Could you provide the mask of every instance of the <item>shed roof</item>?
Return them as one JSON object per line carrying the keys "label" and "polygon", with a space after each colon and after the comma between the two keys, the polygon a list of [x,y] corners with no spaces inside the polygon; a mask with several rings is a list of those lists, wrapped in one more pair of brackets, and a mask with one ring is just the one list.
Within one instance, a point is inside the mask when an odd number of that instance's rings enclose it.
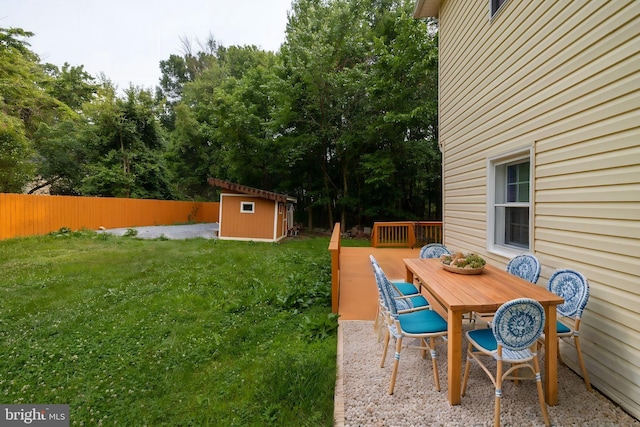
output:
{"label": "shed roof", "polygon": [[213,186],[219,188],[253,196],[275,201],[297,203],[297,199],[284,194],[277,193],[259,189],[230,182],[215,178],[209,178],[208,183]]}

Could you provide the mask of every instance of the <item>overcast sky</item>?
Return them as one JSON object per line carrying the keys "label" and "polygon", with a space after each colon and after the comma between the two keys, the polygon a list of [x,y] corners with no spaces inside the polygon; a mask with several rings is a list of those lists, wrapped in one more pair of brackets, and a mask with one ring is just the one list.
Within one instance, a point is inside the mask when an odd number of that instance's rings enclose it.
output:
{"label": "overcast sky", "polygon": [[264,50],[277,51],[284,40],[287,17],[292,0],[41,0],[0,0],[0,28],[18,27],[36,34],[28,40],[32,50],[40,56],[42,62],[48,62],[60,66],[67,62],[74,66],[84,65],[86,71],[95,76],[102,72],[121,89],[128,88],[130,83],[152,89],[157,85],[160,77],[159,62],[166,59],[172,54],[182,54],[181,38],[190,38],[197,49],[197,40],[205,41],[210,33],[221,45],[255,45]]}

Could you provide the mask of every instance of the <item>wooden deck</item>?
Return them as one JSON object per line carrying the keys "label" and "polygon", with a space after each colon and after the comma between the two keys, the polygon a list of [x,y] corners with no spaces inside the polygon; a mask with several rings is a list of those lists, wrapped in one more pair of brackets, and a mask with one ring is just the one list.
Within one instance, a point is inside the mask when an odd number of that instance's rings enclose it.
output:
{"label": "wooden deck", "polygon": [[374,320],[376,314],[378,295],[369,255],[373,255],[382,267],[389,279],[394,280],[404,280],[405,274],[405,269],[402,258],[418,258],[420,248],[411,249],[405,248],[341,247],[340,252],[340,290],[338,312],[341,320]]}

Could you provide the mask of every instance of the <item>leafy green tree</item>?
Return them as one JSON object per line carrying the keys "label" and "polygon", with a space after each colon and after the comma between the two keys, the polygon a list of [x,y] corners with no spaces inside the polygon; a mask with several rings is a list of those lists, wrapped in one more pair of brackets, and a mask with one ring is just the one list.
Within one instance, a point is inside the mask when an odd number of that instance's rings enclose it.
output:
{"label": "leafy green tree", "polygon": [[201,50],[194,52],[193,43],[187,38],[181,39],[183,48],[183,56],[173,54],[166,60],[160,61],[160,69],[161,73],[160,84],[156,91],[156,97],[158,101],[165,100],[165,107],[161,114],[161,121],[165,128],[171,131],[175,129],[176,112],[175,108],[182,98],[185,85],[199,77],[206,71],[218,64],[220,48],[211,34],[204,43],[197,42]]}
{"label": "leafy green tree", "polygon": [[[387,1],[387,11],[372,22],[375,34],[373,55],[376,59],[369,72],[370,95],[368,102],[371,120],[367,131],[375,143],[375,150],[366,155],[363,163],[362,177],[369,193],[369,207],[363,216],[384,219],[405,218],[409,219],[438,218],[437,208],[440,204],[440,154],[437,144],[437,35],[429,28],[430,23],[411,19],[411,9],[406,6],[396,9],[389,6],[396,2]],[[384,204],[384,200],[393,202]]]}
{"label": "leafy green tree", "polygon": [[87,147],[87,134],[91,132],[91,128],[83,118],[72,119],[52,124],[41,124],[34,137],[37,148],[36,165],[39,182],[30,189],[28,193],[33,193],[41,188],[49,186],[49,193],[59,195],[80,195],[82,182],[85,173],[85,169],[89,155]]}
{"label": "leafy green tree", "polygon": [[216,191],[207,184],[207,177],[216,176],[272,190],[273,175],[272,166],[278,164],[273,134],[270,129],[270,114],[273,109],[273,98],[270,86],[273,76],[271,69],[274,59],[273,53],[260,51],[253,46],[232,46],[228,48],[218,46],[215,61],[193,81],[185,84],[181,102],[175,106],[176,119],[169,156],[174,172],[174,180],[179,186],[179,190],[187,197],[210,196]]}
{"label": "leafy green tree", "polygon": [[45,73],[37,55],[30,50],[26,39],[34,34],[18,28],[0,29],[0,106],[2,142],[2,165],[3,185],[0,191],[20,192],[29,184],[39,180],[37,174],[42,156],[36,156],[39,147],[34,141],[34,136],[39,126],[64,121],[74,117],[75,113],[62,101],[58,99],[48,91],[52,78]]}
{"label": "leafy green tree", "polygon": [[20,193],[31,179],[34,171],[34,164],[28,160],[32,157],[32,149],[24,131],[23,125],[19,120],[0,111],[0,192],[9,193]]}
{"label": "leafy green tree", "polygon": [[297,135],[291,139],[301,145],[295,148],[302,155],[297,158],[308,167],[319,167],[307,176],[308,186],[305,190],[309,228],[313,226],[313,207],[324,207],[328,225],[333,223],[333,203],[336,199],[336,184],[334,170],[336,166],[336,140],[339,135],[342,123],[341,105],[339,98],[341,88],[338,84],[339,72],[345,70],[349,62],[348,55],[342,55],[340,48],[343,42],[346,2],[334,2],[330,4],[313,0],[301,0],[293,3],[293,12],[287,25],[287,38],[281,49],[281,56],[283,63],[283,77],[289,84],[287,104],[281,106],[287,111],[287,115],[280,115],[287,121],[281,126],[289,130],[290,136]]}
{"label": "leafy green tree", "polygon": [[164,133],[159,124],[155,110],[157,105],[149,91],[134,87],[127,89],[123,97],[117,97],[113,85],[105,84],[98,93],[97,101],[85,105],[85,111],[92,124],[91,134],[87,136],[88,160],[81,188],[83,194],[106,196],[167,199],[172,197],[171,187],[164,157],[165,143]]}
{"label": "leafy green tree", "polygon": [[72,113],[68,106],[48,93],[46,89],[49,79],[39,62],[39,57],[28,48],[29,44],[24,39],[34,35],[17,27],[8,29],[0,28],[0,97],[2,101],[2,111],[6,114],[20,119],[23,123],[27,138],[31,138],[40,123],[63,119],[69,117]]}
{"label": "leafy green tree", "polygon": [[309,217],[315,208],[324,205],[321,220],[331,227],[337,210],[342,223],[398,218],[419,218],[429,211],[414,196],[427,194],[419,180],[424,179],[425,159],[439,159],[435,138],[437,86],[437,42],[430,36],[426,23],[411,18],[413,2],[398,0],[329,1],[297,0],[287,27],[287,39],[282,49],[283,77],[288,83],[288,99],[282,109],[287,113],[279,115],[283,121],[282,128],[289,130],[289,137],[298,141],[299,160],[308,167],[319,164],[320,172],[313,172],[304,191]]}
{"label": "leafy green tree", "polygon": [[83,104],[92,100],[98,89],[98,85],[92,76],[84,70],[84,66],[74,66],[66,63],[60,68],[53,64],[44,64],[44,72],[51,78],[48,82],[47,87],[47,92],[56,99],[64,103],[73,110],[77,112],[81,111]]}
{"label": "leafy green tree", "polygon": [[440,155],[437,144],[437,39],[428,22],[412,19],[414,2],[410,0],[295,0],[286,30],[286,40],[278,54],[269,55],[250,46],[227,48],[214,43],[196,53],[188,49],[183,57],[171,57],[167,63],[165,93],[174,94],[177,101],[173,108],[175,118],[168,158],[172,166],[173,180],[186,197],[212,195],[205,178],[215,176],[274,191],[296,195],[310,227],[319,224],[331,227],[338,217],[342,225],[367,223],[381,219],[417,219],[437,217],[440,186]]}
{"label": "leafy green tree", "polygon": [[80,188],[87,159],[86,135],[90,127],[83,113],[83,105],[93,101],[99,86],[89,74],[84,71],[84,66],[71,66],[66,62],[61,69],[52,64],[45,64],[44,69],[49,78],[45,83],[46,90],[49,95],[64,103],[76,113],[63,120],[58,120],[50,123],[42,122],[34,134],[33,139],[37,153],[35,160],[38,183],[29,189],[30,194],[48,185],[50,194],[58,194],[71,195],[80,194]]}

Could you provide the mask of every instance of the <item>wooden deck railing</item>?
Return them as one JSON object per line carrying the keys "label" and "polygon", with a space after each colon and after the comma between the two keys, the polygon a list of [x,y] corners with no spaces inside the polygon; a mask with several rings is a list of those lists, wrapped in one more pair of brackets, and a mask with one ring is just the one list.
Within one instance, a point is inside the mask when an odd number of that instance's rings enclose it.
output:
{"label": "wooden deck railing", "polygon": [[336,223],[332,235],[328,248],[331,253],[332,286],[332,312],[337,314],[338,310],[340,289],[340,259],[341,237],[341,230],[340,223]]}
{"label": "wooden deck railing", "polygon": [[442,221],[399,221],[397,222],[375,222],[372,231],[372,247],[376,248],[381,247],[407,247],[412,248],[430,243],[442,243]]}

